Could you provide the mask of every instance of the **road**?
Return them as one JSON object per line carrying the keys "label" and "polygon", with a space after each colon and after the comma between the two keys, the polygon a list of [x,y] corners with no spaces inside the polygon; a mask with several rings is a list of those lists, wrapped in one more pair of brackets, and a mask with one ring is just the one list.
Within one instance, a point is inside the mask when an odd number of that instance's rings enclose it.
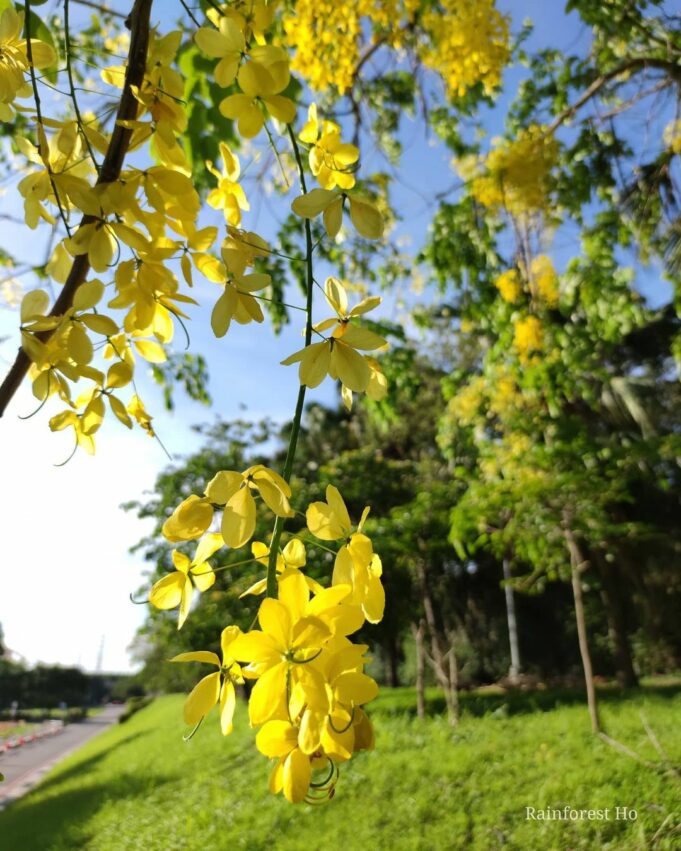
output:
{"label": "road", "polygon": [[116,722],[124,707],[120,706],[107,706],[101,713],[82,722],[68,725],[62,732],[0,754],[0,773],[4,774],[5,780],[0,783],[0,810],[12,800],[21,796],[39,781],[41,777],[59,761]]}

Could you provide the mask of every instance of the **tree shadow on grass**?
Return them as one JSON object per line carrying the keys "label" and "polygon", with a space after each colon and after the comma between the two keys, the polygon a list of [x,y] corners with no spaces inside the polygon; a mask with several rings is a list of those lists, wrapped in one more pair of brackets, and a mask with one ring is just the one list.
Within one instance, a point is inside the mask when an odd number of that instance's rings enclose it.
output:
{"label": "tree shadow on grass", "polygon": [[[582,688],[552,688],[532,691],[518,689],[460,692],[460,706],[462,715],[477,717],[493,714],[504,716],[550,711],[562,707],[586,704],[586,695]],[[669,700],[681,694],[681,685],[675,684],[646,685],[639,688],[625,689],[609,685],[598,689],[598,700],[604,705],[615,704],[621,701],[647,697],[661,697]],[[376,712],[390,716],[401,715],[416,716],[415,690],[411,688],[386,690],[386,701],[376,705]],[[426,692],[426,714],[430,716],[446,713],[446,705],[443,695]]]}
{"label": "tree shadow on grass", "polygon": [[[171,778],[162,775],[150,774],[140,777],[133,774],[120,774],[103,783],[89,785],[60,792],[56,789],[46,798],[29,795],[13,804],[0,814],[0,847],[9,851],[69,851],[81,848],[91,848],[96,833],[88,825],[93,815],[105,805],[148,795],[149,791],[167,783]],[[73,774],[87,772],[89,760],[75,766]],[[39,788],[42,795],[47,786],[54,786],[63,779],[63,775]],[[101,757],[93,757],[95,762]]]}
{"label": "tree shadow on grass", "polygon": [[[144,735],[143,731],[125,736],[127,737],[119,740],[90,757],[85,760],[79,760],[71,767],[63,771],[60,770],[56,775],[41,782],[37,788],[42,792],[55,786],[59,786],[73,777],[86,775],[90,771],[113,750],[138,738]],[[30,792],[26,797],[22,799],[30,802]],[[72,756],[78,756],[77,753]]]}

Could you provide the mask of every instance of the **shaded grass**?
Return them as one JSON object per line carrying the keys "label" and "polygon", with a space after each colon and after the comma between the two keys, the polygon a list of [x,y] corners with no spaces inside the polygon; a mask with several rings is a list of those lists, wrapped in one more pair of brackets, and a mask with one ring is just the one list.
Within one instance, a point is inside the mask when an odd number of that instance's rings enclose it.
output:
{"label": "shaded grass", "polygon": [[[40,787],[0,815],[0,848],[25,851],[59,851],[77,848],[110,851],[130,849],[218,851],[236,848],[342,851],[385,849],[565,849],[673,849],[681,844],[679,785],[668,773],[647,769],[591,736],[585,707],[567,702],[545,711],[531,702],[537,695],[471,695],[476,713],[482,711],[480,699],[495,697],[484,716],[465,715],[459,727],[453,730],[441,715],[421,721],[411,716],[412,690],[385,690],[371,711],[377,733],[377,749],[343,766],[335,800],[323,807],[291,806],[267,793],[268,762],[254,750],[244,705],[239,705],[236,733],[223,740],[212,716],[190,743],[182,743],[181,696],[162,697],[121,726],[108,730],[54,770]],[[611,694],[602,707],[608,732],[653,762],[659,759],[638,717],[641,709],[674,762],[681,762],[680,692],[675,686]],[[526,821],[525,807],[562,807],[566,804],[578,808],[634,807],[639,812],[637,821],[612,820],[564,822]],[[430,693],[430,703],[437,705],[437,693]]]}

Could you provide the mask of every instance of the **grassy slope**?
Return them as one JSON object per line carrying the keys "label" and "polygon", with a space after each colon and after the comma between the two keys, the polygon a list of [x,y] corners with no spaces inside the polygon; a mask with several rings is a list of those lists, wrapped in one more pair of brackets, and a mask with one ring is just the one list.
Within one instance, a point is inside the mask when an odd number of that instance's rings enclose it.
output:
{"label": "grassy slope", "polygon": [[[106,851],[141,849],[145,851],[248,849],[322,849],[326,851],[409,849],[589,849],[675,848],[681,840],[679,786],[667,776],[644,767],[590,737],[585,707],[572,702],[544,712],[538,706],[551,702],[551,696],[522,698],[504,707],[503,697],[472,698],[469,707],[474,713],[500,706],[482,717],[465,716],[458,730],[452,730],[441,716],[420,722],[403,711],[414,701],[408,690],[399,690],[379,697],[372,713],[377,730],[377,749],[343,768],[335,800],[324,807],[292,806],[266,792],[268,762],[255,751],[241,705],[236,734],[222,740],[213,717],[189,744],[182,743],[181,697],[163,697],[122,725],[104,733],[58,767],[35,791],[0,815],[0,847],[9,851],[54,851],[79,848]],[[658,758],[642,728],[639,713],[642,709],[673,761],[681,759],[681,692],[677,689],[648,691],[623,700],[613,695],[604,703],[603,716],[609,732],[650,760]],[[524,806],[565,806],[598,808],[633,805],[638,811],[638,822],[527,822]]]}

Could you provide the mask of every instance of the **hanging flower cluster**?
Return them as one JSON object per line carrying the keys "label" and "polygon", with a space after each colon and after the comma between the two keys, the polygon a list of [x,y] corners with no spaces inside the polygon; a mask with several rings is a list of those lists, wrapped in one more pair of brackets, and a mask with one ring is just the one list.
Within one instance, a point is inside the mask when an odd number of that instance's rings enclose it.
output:
{"label": "hanging flower cluster", "polygon": [[551,206],[551,195],[553,188],[552,172],[557,163],[559,152],[558,141],[542,127],[534,125],[521,131],[514,139],[494,139],[491,152],[482,161],[468,160],[456,164],[461,176],[470,182],[470,192],[478,202],[494,210],[503,210],[512,216],[520,218],[548,212]]}
{"label": "hanging flower cluster", "polygon": [[480,84],[487,95],[499,87],[503,70],[510,58],[510,34],[509,19],[498,11],[494,0],[441,0],[442,10],[435,6],[423,16],[422,25],[428,37],[420,56],[424,64],[441,74],[451,97],[462,96],[471,88]]}
{"label": "hanging flower cluster", "polygon": [[[274,760],[270,782],[272,792],[282,792],[290,802],[317,801],[333,796],[338,776],[338,765],[350,759],[354,752],[374,747],[372,726],[363,708],[379,692],[375,682],[364,673],[366,645],[355,645],[348,638],[366,622],[377,623],[382,619],[385,604],[381,562],[364,530],[368,507],[354,530],[344,501],[336,487],[327,486],[326,501],[312,502],[306,510],[307,531],[319,541],[340,543],[328,588],[303,573],[307,555],[302,540],[293,536],[276,556],[277,598],[265,597],[258,610],[258,628],[243,633],[235,626],[226,626],[221,635],[222,659],[208,651],[182,653],[171,661],[208,663],[218,669],[201,679],[184,703],[185,723],[196,727],[217,704],[222,732],[231,733],[236,702],[235,688],[247,679],[255,681],[247,704],[250,726],[259,728],[255,742],[260,752]],[[207,591],[215,580],[215,571],[206,560],[224,546],[238,548],[248,544],[255,531],[256,496],[278,517],[291,516],[290,487],[273,471],[259,464],[244,471],[221,471],[210,481],[202,497],[192,495],[182,502],[164,524],[163,533],[171,543],[200,539],[193,559],[173,550],[174,569],[152,587],[149,601],[159,609],[179,608],[179,629],[187,618],[194,588]],[[253,564],[270,562],[270,548],[262,542],[252,541]],[[258,580],[244,594],[260,594],[266,589],[267,579]],[[222,514],[221,532],[208,532],[219,510]]]}

